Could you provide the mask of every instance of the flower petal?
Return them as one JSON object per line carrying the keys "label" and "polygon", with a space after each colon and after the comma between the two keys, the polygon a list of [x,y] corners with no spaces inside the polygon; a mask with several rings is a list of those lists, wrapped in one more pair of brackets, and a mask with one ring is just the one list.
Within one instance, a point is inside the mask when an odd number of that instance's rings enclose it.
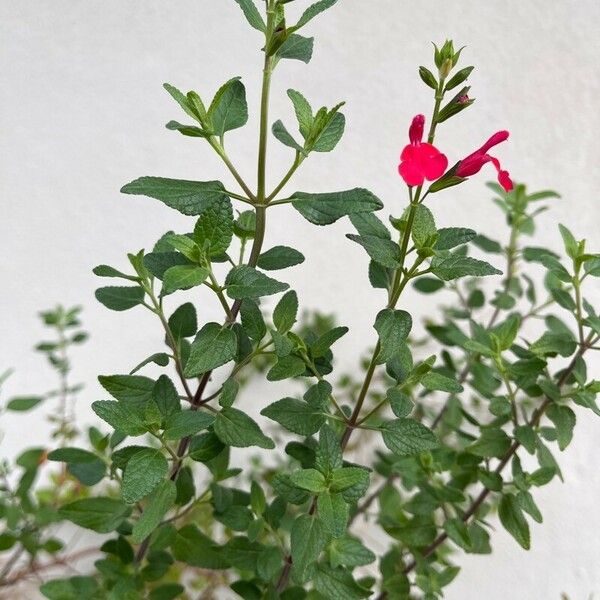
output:
{"label": "flower petal", "polygon": [[408,186],[415,186],[422,185],[424,179],[424,175],[420,164],[415,160],[408,160],[403,162],[399,165],[398,170],[400,175]]}

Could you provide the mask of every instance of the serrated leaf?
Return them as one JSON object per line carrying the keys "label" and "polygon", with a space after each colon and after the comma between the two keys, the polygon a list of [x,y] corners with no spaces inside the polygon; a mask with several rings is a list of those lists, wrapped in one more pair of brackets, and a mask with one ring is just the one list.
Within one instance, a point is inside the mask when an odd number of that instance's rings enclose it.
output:
{"label": "serrated leaf", "polygon": [[176,340],[195,335],[197,331],[197,319],[195,307],[190,303],[185,303],[176,309],[169,319],[168,321],[168,325]]}
{"label": "serrated leaf", "polygon": [[156,177],[141,177],[122,187],[121,192],[126,194],[143,195],[159,200],[168,206],[177,210],[185,215],[193,216],[200,215],[215,202],[228,197],[225,192],[225,188],[221,182],[217,181],[200,182]]}
{"label": "serrated leaf", "polygon": [[317,432],[325,421],[325,416],[322,408],[309,406],[307,402],[292,398],[285,398],[271,404],[262,410],[261,414],[279,423],[288,430],[298,434],[308,436]]}
{"label": "serrated leaf", "polygon": [[340,567],[333,569],[320,563],[317,568],[314,582],[315,588],[322,595],[329,600],[357,600],[368,597],[372,594],[368,589],[361,587],[354,579],[351,573],[347,570]]}
{"label": "serrated leaf", "polygon": [[164,273],[162,290],[161,291],[161,296],[166,296],[178,290],[186,290],[201,285],[209,275],[208,269],[194,265],[180,265],[171,267]]}
{"label": "serrated leaf", "polygon": [[295,486],[314,493],[324,492],[327,488],[327,486],[325,478],[322,473],[315,469],[310,468],[292,472],[289,478],[291,483]]}
{"label": "serrated leaf", "polygon": [[295,520],[292,527],[290,539],[291,555],[294,575],[300,581],[305,581],[307,577],[307,571],[309,566],[318,560],[320,554],[324,548],[327,541],[327,535],[321,521],[314,516],[302,515]]}
{"label": "serrated leaf", "polygon": [[226,445],[237,447],[244,447],[257,446],[263,448],[270,449],[274,448],[274,444],[272,440],[263,434],[257,423],[246,414],[239,410],[231,408],[223,408],[216,416],[214,427],[215,434]]}
{"label": "serrated leaf", "polygon": [[194,228],[194,240],[199,247],[207,252],[208,256],[217,256],[226,252],[231,242],[233,235],[234,220],[231,202],[228,197],[223,197],[210,205],[200,216]]}
{"label": "serrated leaf", "polygon": [[349,509],[342,495],[338,493],[331,493],[327,492],[319,494],[317,501],[317,514],[319,518],[323,523],[328,533],[335,538],[341,537],[345,533],[347,525],[349,513]]}
{"label": "serrated leaf", "polygon": [[59,515],[81,527],[95,531],[99,533],[109,533],[115,530],[131,512],[131,509],[121,501],[115,499],[104,497],[94,497],[81,499],[62,506],[59,510]]}
{"label": "serrated leaf", "polygon": [[290,34],[285,40],[276,53],[279,58],[299,60],[305,63],[309,63],[312,57],[314,38],[309,38],[296,34]]}
{"label": "serrated leaf", "polygon": [[325,225],[333,223],[342,217],[347,215],[366,212],[372,212],[383,208],[383,203],[374,195],[366,189],[356,188],[351,190],[331,193],[316,194],[297,192],[292,197],[292,205],[300,214],[310,222],[317,225]]}
{"label": "serrated leaf", "polygon": [[185,377],[193,377],[209,371],[225,364],[234,358],[237,350],[237,339],[235,334],[230,328],[224,328],[217,323],[206,323],[198,333],[192,343],[189,357],[184,370]]}
{"label": "serrated leaf", "polygon": [[286,355],[278,358],[277,363],[267,372],[267,381],[278,381],[302,375],[306,370],[306,366],[305,362],[301,357],[294,355]]}
{"label": "serrated leaf", "polygon": [[168,470],[168,462],[160,450],[152,448],[145,448],[135,453],[127,463],[124,471],[122,487],[122,496],[124,501],[130,505],[140,500],[152,492],[165,477]]}
{"label": "serrated leaf", "polygon": [[437,231],[434,218],[432,212],[425,206],[420,204],[415,207],[413,225],[411,231],[412,238],[417,248],[430,247],[433,245],[434,238]]}
{"label": "serrated leaf", "polygon": [[228,131],[236,129],[245,125],[248,119],[248,109],[245,88],[239,78],[233,78],[224,84],[217,92],[208,110],[208,117],[215,135],[221,137]]}
{"label": "serrated leaf", "polygon": [[351,567],[368,565],[375,561],[376,557],[374,553],[363,545],[360,540],[349,535],[344,536],[333,540],[328,549],[331,565],[334,568],[342,565]]}
{"label": "serrated leaf", "polygon": [[202,430],[206,429],[214,423],[215,419],[213,414],[204,412],[187,410],[172,414],[166,421],[164,436],[166,440],[178,440],[195,434]]}
{"label": "serrated leaf", "polygon": [[271,278],[257,270],[247,265],[241,265],[233,268],[228,274],[225,280],[226,291],[229,297],[235,299],[255,298],[263,296],[275,294],[288,289],[289,285]]}
{"label": "serrated leaf", "polygon": [[132,541],[135,543],[140,543],[156,529],[167,512],[174,504],[177,493],[175,483],[168,479],[161,482],[149,498],[139,519],[133,526],[132,535]]}
{"label": "serrated leaf", "polygon": [[438,230],[438,237],[434,247],[437,250],[448,250],[460,245],[466,244],[476,237],[476,233],[472,229],[455,227],[457,228],[443,228]]}
{"label": "serrated leaf", "polygon": [[288,89],[287,93],[293,104],[295,112],[299,125],[299,131],[304,138],[307,138],[312,128],[314,120],[311,106],[303,95],[299,92],[292,89]]}
{"label": "serrated leaf", "polygon": [[384,423],[382,427],[382,435],[385,445],[394,453],[401,456],[407,456],[430,450],[438,447],[439,443],[433,432],[422,424],[412,419],[400,418]]}
{"label": "serrated leaf", "polygon": [[449,393],[458,393],[464,390],[463,386],[454,379],[445,376],[437,372],[431,371],[422,378],[420,382],[426,389],[431,390],[443,391]]}
{"label": "serrated leaf", "polygon": [[503,430],[494,428],[483,430],[480,437],[472,444],[467,448],[470,452],[479,456],[491,458],[491,457],[502,458],[509,449],[511,444],[511,440]]}
{"label": "serrated leaf", "polygon": [[401,345],[405,342],[412,327],[412,319],[409,313],[403,310],[385,309],[378,313],[374,326],[379,336],[380,350],[377,356],[377,364],[382,364],[388,361],[395,353],[399,351]]}
{"label": "serrated leaf", "polygon": [[572,409],[567,406],[563,406],[555,404],[551,404],[546,411],[547,416],[552,422],[556,428],[557,440],[560,450],[564,450],[570,443],[573,436],[573,432],[576,422],[576,416]]}
{"label": "serrated leaf", "polygon": [[127,435],[134,436],[138,436],[143,434],[148,430],[144,424],[143,417],[135,409],[128,405],[114,401],[97,401],[92,403],[92,409],[97,415],[115,429]]}
{"label": "serrated leaf", "polygon": [[467,276],[474,277],[479,277],[491,275],[500,275],[503,273],[488,263],[474,258],[463,256],[450,255],[443,257],[434,257],[431,264],[431,270],[436,276],[445,281],[448,281]]}
{"label": "serrated leaf", "polygon": [[238,4],[242,10],[249,24],[254,28],[262,32],[266,32],[266,26],[262,17],[253,1],[254,0],[235,0]]}
{"label": "serrated leaf", "polygon": [[388,239],[374,236],[361,236],[353,234],[347,234],[346,237],[362,246],[373,261],[385,267],[393,269],[398,268],[400,264],[400,249],[398,244]]}

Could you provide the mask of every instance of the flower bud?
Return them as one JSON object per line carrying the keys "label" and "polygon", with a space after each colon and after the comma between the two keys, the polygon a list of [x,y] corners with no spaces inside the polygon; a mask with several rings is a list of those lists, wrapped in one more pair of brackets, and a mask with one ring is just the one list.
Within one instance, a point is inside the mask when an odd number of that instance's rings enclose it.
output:
{"label": "flower bud", "polygon": [[439,73],[441,78],[445,79],[450,73],[453,67],[453,63],[451,58],[446,58],[442,63],[439,69]]}

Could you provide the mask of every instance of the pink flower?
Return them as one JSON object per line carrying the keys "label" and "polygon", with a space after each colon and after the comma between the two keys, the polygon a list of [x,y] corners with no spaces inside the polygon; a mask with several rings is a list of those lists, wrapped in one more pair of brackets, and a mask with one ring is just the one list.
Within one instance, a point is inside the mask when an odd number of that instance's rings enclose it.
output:
{"label": "pink flower", "polygon": [[425,119],[424,115],[418,115],[413,118],[409,131],[409,138],[410,142],[403,150],[400,159],[401,161],[398,168],[399,173],[408,186],[418,186],[423,184],[424,180],[433,181],[439,178],[443,174],[447,167],[448,163],[447,157],[429,143],[422,143],[423,134]]}
{"label": "pink flower", "polygon": [[485,163],[492,162],[498,173],[498,181],[503,188],[508,192],[513,189],[513,184],[510,178],[508,171],[502,169],[498,159],[487,154],[488,150],[509,138],[509,131],[499,131],[490,137],[486,143],[480,148],[460,161],[455,173],[456,176],[466,178],[479,172]]}

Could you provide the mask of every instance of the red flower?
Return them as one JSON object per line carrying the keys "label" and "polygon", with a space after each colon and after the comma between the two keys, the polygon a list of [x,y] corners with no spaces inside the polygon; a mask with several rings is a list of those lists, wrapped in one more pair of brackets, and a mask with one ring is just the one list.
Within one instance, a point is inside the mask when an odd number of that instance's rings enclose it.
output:
{"label": "red flower", "polygon": [[432,181],[438,179],[443,174],[447,167],[448,161],[445,155],[441,153],[431,144],[422,142],[425,119],[424,115],[416,115],[413,120],[409,130],[409,135],[410,143],[403,150],[400,158],[401,162],[398,168],[399,173],[408,186],[417,186],[422,185],[425,179]]}
{"label": "red flower", "polygon": [[499,131],[490,137],[488,141],[480,148],[473,153],[469,155],[460,162],[455,173],[457,177],[468,177],[479,172],[485,163],[492,162],[498,173],[498,181],[503,188],[508,192],[513,189],[513,184],[510,178],[508,171],[502,169],[499,160],[487,154],[488,150],[509,138],[509,131]]}

